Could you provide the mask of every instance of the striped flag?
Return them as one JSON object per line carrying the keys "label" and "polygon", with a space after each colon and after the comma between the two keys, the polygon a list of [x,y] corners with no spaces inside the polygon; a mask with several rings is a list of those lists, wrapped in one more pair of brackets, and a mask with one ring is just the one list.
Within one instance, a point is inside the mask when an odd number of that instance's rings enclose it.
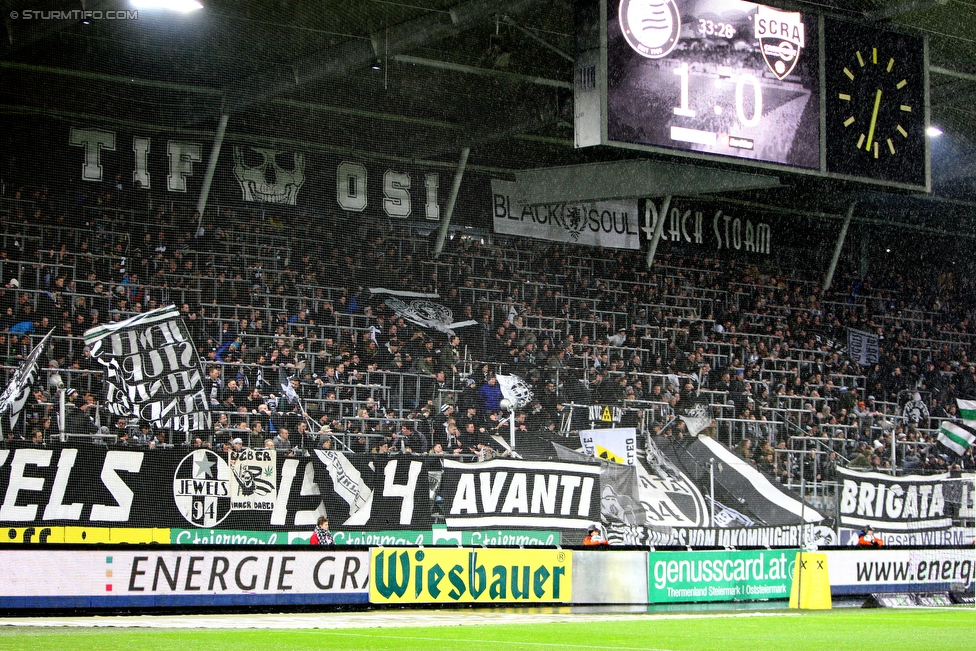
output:
{"label": "striped flag", "polygon": [[961,424],[943,421],[938,437],[939,442],[959,455],[963,455],[976,439],[976,401],[957,399],[957,403],[962,420]]}
{"label": "striped flag", "polygon": [[957,404],[960,414],[960,418],[964,421],[968,421],[966,424],[972,427],[976,428],[976,401],[957,399]]}
{"label": "striped flag", "polygon": [[18,422],[20,414],[28,399],[32,386],[37,374],[37,362],[53,332],[53,328],[32,350],[25,360],[14,372],[10,382],[4,391],[0,395],[0,414],[9,413],[9,425],[11,429],[15,428]]}

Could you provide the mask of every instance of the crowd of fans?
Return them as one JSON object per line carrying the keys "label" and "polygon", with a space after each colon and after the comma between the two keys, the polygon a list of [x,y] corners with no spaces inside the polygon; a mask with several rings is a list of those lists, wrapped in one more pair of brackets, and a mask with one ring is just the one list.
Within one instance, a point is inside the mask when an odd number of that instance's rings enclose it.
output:
{"label": "crowd of fans", "polygon": [[[717,421],[707,430],[762,470],[788,483],[800,476],[831,481],[838,465],[886,470],[940,471],[976,468],[972,448],[962,458],[936,442],[940,420],[957,417],[956,398],[976,398],[976,367],[967,354],[976,330],[972,317],[973,280],[949,273],[877,263],[868,277],[838,276],[830,291],[823,290],[800,258],[789,258],[791,266],[685,252],[662,253],[648,272],[641,252],[614,251],[515,239],[485,244],[481,236],[450,239],[443,255],[433,261],[431,240],[384,220],[346,222],[338,214],[264,216],[222,207],[203,218],[175,203],[153,203],[149,191],[116,181],[59,193],[44,187],[20,187],[1,198],[0,346],[9,375],[48,330],[55,331],[40,365],[43,370],[18,428],[4,428],[4,438],[45,446],[58,437],[58,381],[66,387],[66,431],[123,446],[272,447],[292,456],[325,447],[352,453],[454,455],[473,460],[508,454],[509,417],[519,432],[556,436],[570,434],[590,424],[585,404],[620,407],[623,423],[663,437],[688,435],[678,415],[705,404]],[[186,441],[127,418],[112,418],[101,407],[105,389],[82,336],[88,328],[171,304],[177,305],[200,354],[215,427]],[[477,323],[448,332],[420,327],[389,307],[375,287],[431,294],[459,320]],[[533,400],[513,415],[504,409],[497,374],[519,375],[533,391]],[[863,368],[846,350],[848,327],[878,337],[877,362]]]}

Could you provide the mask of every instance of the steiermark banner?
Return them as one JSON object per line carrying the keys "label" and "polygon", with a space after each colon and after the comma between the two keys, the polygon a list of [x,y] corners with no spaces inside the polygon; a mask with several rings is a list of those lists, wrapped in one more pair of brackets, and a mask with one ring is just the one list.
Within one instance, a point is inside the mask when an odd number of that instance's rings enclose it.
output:
{"label": "steiermark banner", "polygon": [[649,603],[663,603],[717,601],[736,601],[789,598],[797,549],[792,549],[702,552],[662,552],[649,554],[648,563],[649,579]]}

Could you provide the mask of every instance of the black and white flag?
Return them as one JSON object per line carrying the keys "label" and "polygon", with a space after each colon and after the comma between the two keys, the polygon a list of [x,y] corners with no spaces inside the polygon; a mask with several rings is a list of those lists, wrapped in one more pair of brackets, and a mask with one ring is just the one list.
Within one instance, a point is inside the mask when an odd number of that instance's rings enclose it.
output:
{"label": "black and white flag", "polygon": [[0,415],[7,413],[9,420],[9,426],[11,430],[16,427],[20,414],[28,399],[32,386],[37,374],[37,362],[52,334],[52,329],[32,350],[28,356],[14,372],[9,384],[0,396]]}
{"label": "black and white flag", "polygon": [[497,374],[496,377],[504,398],[510,401],[515,409],[522,409],[531,404],[534,396],[531,388],[520,376]]}
{"label": "black and white flag", "polygon": [[879,336],[869,332],[848,328],[848,348],[851,359],[861,366],[868,366],[879,362]]}
{"label": "black and white flag", "polygon": [[414,300],[408,303],[397,298],[389,298],[384,302],[396,315],[422,327],[434,329],[449,336],[454,336],[454,329],[468,326],[477,325],[477,321],[471,320],[455,322],[452,310],[446,306],[425,300]]}
{"label": "black and white flag", "polygon": [[87,345],[91,346],[92,357],[105,368],[106,405],[109,412],[117,416],[136,417],[149,422],[156,428],[185,432],[212,429],[209,398],[204,387],[202,364],[176,306],[171,305],[118,322],[89,329],[84,336]]}
{"label": "black and white flag", "polygon": [[693,407],[688,409],[685,414],[679,417],[686,425],[690,434],[695,437],[702,431],[709,427],[713,422],[709,405],[705,403],[698,403]]}

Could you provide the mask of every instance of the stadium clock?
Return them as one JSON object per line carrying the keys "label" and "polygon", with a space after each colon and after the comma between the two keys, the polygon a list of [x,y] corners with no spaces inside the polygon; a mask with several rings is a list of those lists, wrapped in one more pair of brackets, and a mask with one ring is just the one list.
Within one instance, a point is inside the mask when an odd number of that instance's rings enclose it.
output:
{"label": "stadium clock", "polygon": [[825,23],[826,99],[825,123],[827,171],[834,173],[918,186],[926,185],[926,129],[925,56],[923,39],[895,32],[874,30],[837,21],[829,21]]}

